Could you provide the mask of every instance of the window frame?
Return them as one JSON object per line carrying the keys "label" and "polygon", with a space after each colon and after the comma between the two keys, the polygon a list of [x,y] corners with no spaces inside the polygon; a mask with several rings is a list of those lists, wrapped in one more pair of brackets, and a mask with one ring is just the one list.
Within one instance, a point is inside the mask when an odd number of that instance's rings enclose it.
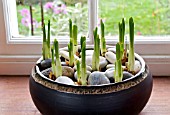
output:
{"label": "window frame", "polygon": [[[17,74],[15,75],[29,74],[32,67],[35,63],[37,59],[41,56],[41,46],[42,42],[40,37],[31,37],[27,38],[15,37],[13,36],[18,36],[18,33],[16,31],[18,31],[17,24],[16,16],[14,16],[16,11],[17,10],[11,10],[11,2],[12,4],[16,1],[14,0],[0,0],[0,33],[1,37],[0,42],[0,66],[2,69],[0,70],[0,74],[13,74],[11,75]],[[169,72],[168,68],[170,65],[170,51],[168,51],[170,48],[170,36],[150,36],[146,37],[142,36],[135,36],[136,40],[135,41],[135,51],[141,55],[149,66],[153,74],[159,76],[159,75],[163,75],[165,76],[170,75],[170,70]],[[88,0],[89,10],[89,35],[88,44],[93,44],[93,35],[92,31],[97,23],[97,16],[98,10],[97,6],[98,2],[98,0]],[[117,41],[118,36],[114,36],[113,39],[106,38],[107,40],[107,44],[111,45],[115,45]],[[67,39],[59,39],[60,45],[60,47],[66,46],[68,41],[65,40]],[[21,69],[20,70],[16,69],[15,69],[17,65],[20,65]],[[13,31],[12,31],[10,27],[16,27],[15,31]],[[10,19],[12,15],[13,19]]]}

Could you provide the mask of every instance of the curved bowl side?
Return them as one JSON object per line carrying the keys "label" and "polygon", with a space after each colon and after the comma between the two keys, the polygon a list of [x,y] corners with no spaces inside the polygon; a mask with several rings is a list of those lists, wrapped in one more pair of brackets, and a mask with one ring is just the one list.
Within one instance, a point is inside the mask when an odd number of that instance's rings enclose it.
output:
{"label": "curved bowl side", "polygon": [[139,114],[144,107],[148,101],[150,97],[152,89],[152,76],[147,68],[146,69],[147,77],[140,83],[133,87],[121,91],[108,93],[106,94],[77,94],[62,92],[45,87],[42,85],[38,83],[33,79],[33,75],[37,75],[38,74],[34,74],[34,70],[33,73],[30,77],[29,85],[30,91],[31,96],[34,103],[40,112],[45,115],[104,115],[114,115],[112,114],[121,115],[135,115]]}

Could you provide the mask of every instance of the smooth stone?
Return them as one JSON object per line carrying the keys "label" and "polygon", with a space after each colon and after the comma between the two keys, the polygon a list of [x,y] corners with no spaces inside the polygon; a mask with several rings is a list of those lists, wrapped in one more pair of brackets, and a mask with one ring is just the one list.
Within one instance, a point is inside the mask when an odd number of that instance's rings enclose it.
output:
{"label": "smooth stone", "polygon": [[137,60],[135,60],[135,69],[134,67],[135,73],[138,73],[141,69],[142,67],[139,61]]}
{"label": "smooth stone", "polygon": [[115,68],[115,64],[108,64],[106,67],[106,69],[113,68]]}
{"label": "smooth stone", "polygon": [[93,67],[92,66],[92,56],[86,56],[86,65]]}
{"label": "smooth stone", "polygon": [[[106,67],[106,69],[113,68],[115,68],[115,64],[108,64]],[[125,68],[126,70],[126,66],[122,66],[123,71]]]}
{"label": "smooth stone", "polygon": [[123,71],[124,70],[128,68],[126,66],[122,66]]}
{"label": "smooth stone", "polygon": [[[68,66],[62,66],[62,76],[66,76],[72,78],[74,77],[74,69]],[[50,72],[52,72],[52,68],[48,68],[42,71],[42,73],[43,75],[48,76],[49,76]]]}
{"label": "smooth stone", "polygon": [[72,78],[74,77],[74,69],[68,66],[62,66],[62,75],[65,76]]}
{"label": "smooth stone", "polygon": [[96,71],[92,73],[91,73],[88,79],[88,84],[91,85],[96,85],[109,84],[110,82],[108,78],[102,73],[97,71]]}
{"label": "smooth stone", "polygon": [[59,54],[66,59],[69,60],[69,52],[62,50],[61,50]]}
{"label": "smooth stone", "polygon": [[106,59],[111,63],[114,64],[116,60],[116,54],[115,54],[112,52],[106,52],[105,55]]}
{"label": "smooth stone", "polygon": [[107,59],[101,56],[100,57],[99,67],[102,69],[106,67],[108,63]]}
{"label": "smooth stone", "polygon": [[86,50],[86,56],[92,56],[94,51],[95,50]]}
{"label": "smooth stone", "polygon": [[[86,56],[92,56],[94,51],[95,50],[86,50]],[[81,56],[81,53],[80,54]]]}
{"label": "smooth stone", "polygon": [[[88,78],[90,76],[91,72],[90,71],[86,71],[87,77]],[[74,74],[74,77],[77,81],[77,70]]]}
{"label": "smooth stone", "polygon": [[114,76],[114,74],[115,68],[110,68],[105,71],[105,76],[110,79],[111,78],[115,77]]}
{"label": "smooth stone", "polygon": [[67,51],[68,51],[68,47],[62,47],[64,48],[60,48],[59,51],[64,51],[62,50]]}
{"label": "smooth stone", "polygon": [[73,81],[73,80],[66,76],[62,76],[58,77],[55,81],[56,82],[69,85],[75,85]]}
{"label": "smooth stone", "polygon": [[79,60],[79,57],[75,55],[74,56],[75,60]]}
{"label": "smooth stone", "polygon": [[[108,63],[106,59],[107,58],[105,58],[101,56],[99,57],[100,59],[99,66],[100,68],[104,68]],[[91,68],[92,66],[92,56],[86,56],[86,65],[90,66]]]}
{"label": "smooth stone", "polygon": [[52,59],[45,59],[47,60],[43,60],[37,65],[39,65],[41,69],[45,69],[51,67],[51,63]]}
{"label": "smooth stone", "polygon": [[[135,60],[134,71],[136,73],[138,73],[141,69],[142,66],[141,65],[139,61],[137,60]],[[125,63],[126,67],[128,67],[128,62]]]}
{"label": "smooth stone", "polygon": [[123,71],[123,80],[133,77],[133,76],[135,76],[130,73],[126,71]]}
{"label": "smooth stone", "polygon": [[[62,50],[61,49],[60,54],[61,56],[68,60],[69,60],[69,52]],[[74,56],[75,60],[79,59],[79,57],[75,55]]]}
{"label": "smooth stone", "polygon": [[109,48],[106,50],[112,52],[116,54],[116,48],[115,48],[111,47],[113,48]]}
{"label": "smooth stone", "polygon": [[[115,64],[108,64],[106,67],[106,69],[115,68]],[[125,68],[126,70],[126,66],[122,66],[123,71]]]}
{"label": "smooth stone", "polygon": [[86,66],[87,71],[90,71],[91,73],[92,69],[90,66],[89,66]]}
{"label": "smooth stone", "polygon": [[[91,67],[87,65],[86,68],[86,70],[91,72],[92,70],[92,68]],[[76,71],[77,70],[77,66],[76,65],[72,68]]]}
{"label": "smooth stone", "polygon": [[43,74],[43,75],[48,77],[50,73],[51,71],[52,73],[52,68],[48,68],[40,72]]}
{"label": "smooth stone", "polygon": [[67,66],[66,62],[61,62],[62,67],[63,66]]}

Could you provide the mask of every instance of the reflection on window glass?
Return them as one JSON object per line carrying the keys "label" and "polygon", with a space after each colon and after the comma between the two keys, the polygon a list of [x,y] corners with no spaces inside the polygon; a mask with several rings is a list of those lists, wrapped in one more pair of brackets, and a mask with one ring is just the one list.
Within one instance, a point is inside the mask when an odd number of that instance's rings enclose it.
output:
{"label": "reflection on window glass", "polygon": [[[126,20],[126,28],[128,28],[128,20],[131,16],[132,17],[134,18],[135,26],[135,34],[138,35],[169,35],[170,33],[170,1],[168,0],[99,0],[99,19],[101,18],[105,21],[106,31],[107,35],[117,35],[118,33],[118,21],[119,23],[124,16]],[[127,29],[126,29],[127,31],[129,30]]]}
{"label": "reflection on window glass", "polygon": [[[73,23],[77,24],[78,26],[78,30],[80,34],[87,34],[88,28],[88,15],[87,0],[42,0],[43,7],[44,13],[44,21],[47,26],[48,20],[49,18],[51,22],[51,34],[54,36],[64,36],[69,34],[69,30],[68,21],[70,19],[72,19]],[[42,31],[41,30],[41,13],[40,0],[16,0],[17,8],[18,23],[19,31],[20,35],[22,35],[26,36],[31,35],[31,26],[30,9],[30,5],[32,6],[33,24],[34,31],[34,35],[41,35]]]}

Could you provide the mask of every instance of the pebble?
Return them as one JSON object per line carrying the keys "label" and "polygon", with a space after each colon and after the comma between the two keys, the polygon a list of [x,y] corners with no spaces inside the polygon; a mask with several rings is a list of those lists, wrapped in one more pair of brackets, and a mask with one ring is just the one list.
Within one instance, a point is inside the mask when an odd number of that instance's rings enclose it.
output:
{"label": "pebble", "polygon": [[106,69],[113,68],[115,68],[115,64],[108,64],[106,67]]}
{"label": "pebble", "polygon": [[101,56],[100,57],[99,67],[102,69],[106,67],[108,63],[107,59]]}
{"label": "pebble", "polygon": [[43,75],[48,77],[50,73],[52,70],[52,68],[48,68],[40,72],[43,74]]}
{"label": "pebble", "polygon": [[[62,76],[66,76],[72,78],[74,77],[74,69],[68,66],[62,66]],[[42,71],[42,73],[43,75],[48,76],[52,70],[52,68],[48,68]]]}
{"label": "pebble", "polygon": [[109,48],[106,50],[112,52],[116,54],[116,48],[115,48],[111,47],[113,48]]}
{"label": "pebble", "polygon": [[88,84],[91,85],[96,85],[109,84],[110,82],[108,78],[101,72],[96,71],[92,73],[91,73],[88,79]]}
{"label": "pebble", "polygon": [[[92,71],[92,67],[91,67],[87,65],[86,68],[86,70],[91,72]],[[77,70],[77,66],[76,65],[72,68],[76,71]]]}
{"label": "pebble", "polygon": [[95,50],[86,50],[86,56],[92,56],[94,51]]}
{"label": "pebble", "polygon": [[66,76],[62,76],[58,77],[55,81],[56,82],[68,85],[75,85],[73,81],[73,80]]}
{"label": "pebble", "polygon": [[[91,72],[89,71],[87,71],[86,74],[87,74],[87,78],[90,76]],[[77,81],[77,70],[74,74],[74,77]]]}
{"label": "pebble", "polygon": [[126,71],[123,71],[123,80],[133,77],[134,76],[130,73]]}
{"label": "pebble", "polygon": [[[95,50],[86,50],[86,56],[92,56],[94,51]],[[81,53],[80,54],[81,56]]]}
{"label": "pebble", "polygon": [[59,51],[64,51],[62,50],[67,51],[68,51],[68,47],[62,47],[64,48],[60,48]]}
{"label": "pebble", "polygon": [[43,60],[39,63],[39,67],[43,70],[47,68],[50,68],[51,66],[51,61],[53,60],[49,59],[45,59],[47,60]]}
{"label": "pebble", "polygon": [[69,60],[69,52],[62,50],[60,50],[60,55],[66,59]]}
{"label": "pebble", "polygon": [[135,60],[135,73],[138,73],[141,69],[142,67],[139,61],[137,60]]}
{"label": "pebble", "polygon": [[126,66],[122,66],[123,71],[124,70],[127,70],[127,67]]}
{"label": "pebble", "polygon": [[67,63],[65,62],[61,62],[62,67],[63,66],[67,66]]}
{"label": "pebble", "polygon": [[[115,64],[108,64],[106,67],[106,69],[113,68],[115,68]],[[123,71],[125,68],[126,70],[126,66],[122,66]]]}
{"label": "pebble", "polygon": [[[106,60],[107,59],[101,56],[99,57],[100,59],[99,66],[100,68],[104,68],[108,63],[108,61]],[[86,65],[90,66],[91,68],[92,66],[92,56],[86,56]]]}
{"label": "pebble", "polygon": [[92,56],[86,56],[86,65],[93,67],[92,66]]}
{"label": "pebble", "polygon": [[68,66],[62,66],[62,75],[65,76],[72,78],[74,77],[74,69]]}
{"label": "pebble", "polygon": [[93,69],[89,66],[86,66],[86,70],[91,72],[92,70]]}
{"label": "pebble", "polygon": [[[137,60],[135,60],[134,72],[137,73],[140,71],[142,66],[141,65],[139,61]],[[125,63],[126,67],[128,67],[128,62]]]}
{"label": "pebble", "polygon": [[[69,60],[69,52],[68,51],[60,50],[60,55],[66,59]],[[79,59],[79,57],[75,55],[74,56],[75,59]]]}
{"label": "pebble", "polygon": [[114,74],[115,68],[110,68],[105,71],[105,76],[110,79],[111,78],[115,77],[114,76]]}
{"label": "pebble", "polygon": [[105,55],[106,59],[111,63],[114,64],[116,60],[116,54],[115,54],[112,52],[106,52]]}

